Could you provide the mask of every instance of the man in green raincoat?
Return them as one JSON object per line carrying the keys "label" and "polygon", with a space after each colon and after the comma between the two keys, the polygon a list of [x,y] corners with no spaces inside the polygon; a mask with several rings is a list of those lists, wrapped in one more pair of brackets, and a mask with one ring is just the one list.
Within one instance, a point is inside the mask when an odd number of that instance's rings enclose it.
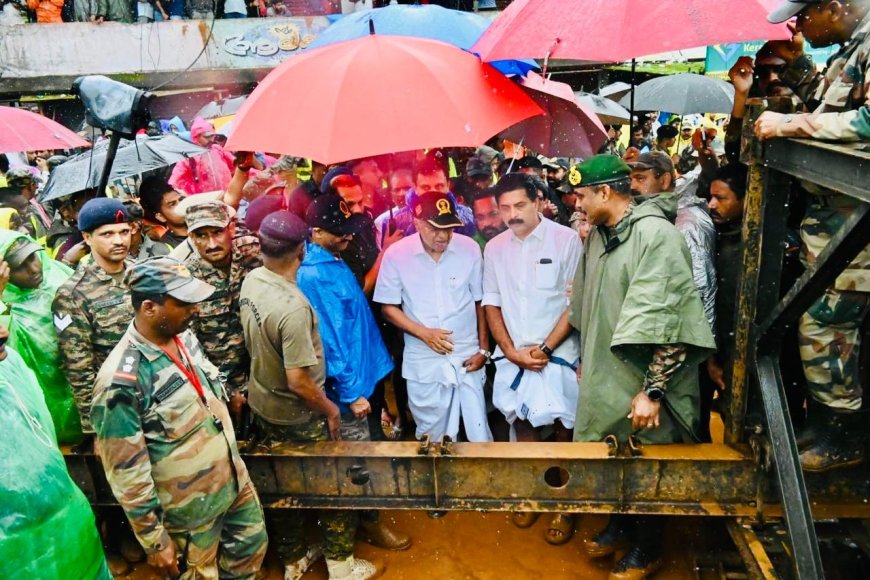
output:
{"label": "man in green raincoat", "polygon": [[82,435],[79,416],[73,398],[71,388],[61,369],[56,335],[53,324],[51,307],[57,290],[72,274],[72,270],[47,256],[44,248],[27,235],[7,230],[0,230],[0,296],[3,302],[0,308],[5,314],[8,310],[9,345],[13,347],[35,373],[53,421],[59,444],[78,443]]}
{"label": "man in green raincoat", "polygon": [[4,436],[0,441],[0,495],[0,578],[25,578],[39,580],[59,580],[71,578],[94,580],[111,580],[91,509],[86,498],[67,473],[64,459],[58,447],[53,422],[36,378],[17,352],[6,346],[9,333],[4,325],[0,323],[0,423],[4,428]]}
{"label": "man in green raincoat", "polygon": [[[612,433],[621,443],[634,433],[645,444],[698,441],[699,403],[698,364],[708,356],[715,344],[692,274],[690,253],[683,238],[667,216],[676,212],[676,199],[670,197],[670,209],[662,199],[634,205],[630,185],[630,167],[614,155],[596,155],[573,168],[568,177],[582,198],[581,205],[593,227],[575,276],[569,321],[581,335],[581,381],[574,435],[575,441],[600,441]],[[592,557],[609,556],[625,544],[632,547],[611,571],[610,579],[643,579],[661,566],[661,522],[654,517],[613,517],[605,530],[586,543],[586,550]]]}

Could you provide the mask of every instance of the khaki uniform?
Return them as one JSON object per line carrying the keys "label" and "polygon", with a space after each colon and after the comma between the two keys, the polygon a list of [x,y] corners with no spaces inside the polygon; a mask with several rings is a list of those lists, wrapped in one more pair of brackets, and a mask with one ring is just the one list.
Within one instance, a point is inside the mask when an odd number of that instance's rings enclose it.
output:
{"label": "khaki uniform", "polygon": [[121,282],[123,273],[115,276],[109,274],[94,262],[80,266],[76,271],[58,290],[52,305],[53,320],[57,334],[61,366],[66,377],[71,386],[85,433],[93,432],[90,419],[90,413],[96,375],[105,360],[124,334],[134,315],[128,290]]}
{"label": "khaki uniform", "polygon": [[[285,369],[306,368],[314,383],[323,389],[325,378],[323,348],[317,328],[318,320],[309,303],[296,285],[262,266],[252,271],[242,284],[240,305],[245,341],[252,360],[248,397],[260,443],[268,445],[285,442],[311,442],[328,440],[325,419],[307,407],[302,400],[288,389]],[[323,552],[327,559],[344,560],[352,555],[357,522],[356,512],[344,510],[321,510],[316,516],[323,532]],[[286,565],[304,557],[308,547],[304,532],[304,513],[296,510],[280,510],[269,517],[272,538],[279,556]]]}
{"label": "khaki uniform", "polygon": [[194,335],[188,331],[178,337],[191,359],[186,363],[196,371],[203,388],[205,403],[201,400],[193,384],[165,352],[147,340],[131,324],[99,372],[94,391],[93,418],[97,451],[114,494],[123,508],[140,543],[148,553],[159,551],[174,541],[179,555],[188,563],[183,578],[218,578],[219,568],[221,577],[254,578],[266,553],[267,542],[261,505],[238,450],[217,368],[208,361]]}

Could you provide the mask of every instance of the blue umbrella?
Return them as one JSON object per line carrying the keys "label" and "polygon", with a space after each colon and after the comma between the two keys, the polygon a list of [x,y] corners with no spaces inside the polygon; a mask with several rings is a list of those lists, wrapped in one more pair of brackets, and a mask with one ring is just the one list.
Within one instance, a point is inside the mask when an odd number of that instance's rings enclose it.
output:
{"label": "blue umbrella", "polygon": [[[371,34],[370,22],[372,23],[376,34],[410,36],[432,39],[452,44],[465,50],[470,49],[491,23],[491,20],[473,13],[448,9],[435,5],[392,5],[382,8],[360,11],[342,17],[321,32],[307,48],[311,49],[362,37]],[[528,72],[539,68],[534,60],[505,60],[488,63],[504,74],[524,76]]]}

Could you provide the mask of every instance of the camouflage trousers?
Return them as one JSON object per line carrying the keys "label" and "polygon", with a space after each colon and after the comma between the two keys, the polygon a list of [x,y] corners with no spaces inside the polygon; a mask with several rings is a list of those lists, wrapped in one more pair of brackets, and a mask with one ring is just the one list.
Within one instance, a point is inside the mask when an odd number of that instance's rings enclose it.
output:
{"label": "camouflage trousers", "polygon": [[187,566],[180,578],[184,580],[200,579],[215,580],[222,578],[254,579],[262,564],[267,550],[267,538],[263,510],[252,483],[248,483],[241,491],[233,504],[222,517],[199,528],[191,530],[167,530],[176,545],[178,555]]}
{"label": "camouflage trousers", "polygon": [[859,352],[862,323],[870,307],[870,293],[841,291],[829,288],[823,296],[812,305],[802,317],[799,324],[799,341],[801,357],[810,394],[819,402],[832,408],[857,410],[861,408],[863,393],[859,375]]}
{"label": "camouflage trousers", "polygon": [[[296,562],[306,554],[309,546],[304,529],[306,514],[303,510],[291,509],[271,511],[266,519],[270,540],[284,565]],[[314,513],[323,538],[322,549],[326,559],[345,560],[353,554],[358,518],[357,512],[346,510],[318,510]],[[254,420],[258,434],[258,442],[269,445],[274,443],[289,442],[307,442],[328,441],[328,436],[324,418],[318,417],[302,424],[286,426],[270,424],[255,416]]]}
{"label": "camouflage trousers", "polygon": [[[799,323],[799,346],[806,380],[811,396],[822,404],[839,409],[859,409],[862,404],[862,390],[859,377],[859,352],[862,323],[867,313],[870,300],[870,245],[858,255],[838,277],[833,286],[806,311]],[[801,226],[802,260],[807,267],[812,267],[831,239],[843,226],[859,202],[842,195],[811,196]]]}

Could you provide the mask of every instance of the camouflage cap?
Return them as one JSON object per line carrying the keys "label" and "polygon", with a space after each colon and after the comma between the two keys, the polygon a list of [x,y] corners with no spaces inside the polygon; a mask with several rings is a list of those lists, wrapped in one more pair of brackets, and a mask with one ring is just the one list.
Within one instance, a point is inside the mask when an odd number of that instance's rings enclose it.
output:
{"label": "camouflage cap", "polygon": [[34,175],[29,167],[18,166],[9,170],[5,175],[7,183],[7,187],[14,189],[21,189],[37,183],[37,179]]}
{"label": "camouflage cap", "polygon": [[178,261],[170,257],[155,257],[136,263],[127,270],[124,281],[132,292],[158,296],[167,295],[186,303],[199,303],[209,298],[216,291],[213,286],[194,277],[188,268]]}
{"label": "camouflage cap", "polygon": [[598,154],[572,167],[568,176],[569,183],[574,187],[586,187],[614,182],[629,178],[632,170],[620,157],[610,154]]}
{"label": "camouflage cap", "polygon": [[185,215],[185,221],[190,232],[205,227],[225,228],[230,222],[232,218],[232,208],[228,205],[220,201],[210,201],[193,205],[187,208]]}

